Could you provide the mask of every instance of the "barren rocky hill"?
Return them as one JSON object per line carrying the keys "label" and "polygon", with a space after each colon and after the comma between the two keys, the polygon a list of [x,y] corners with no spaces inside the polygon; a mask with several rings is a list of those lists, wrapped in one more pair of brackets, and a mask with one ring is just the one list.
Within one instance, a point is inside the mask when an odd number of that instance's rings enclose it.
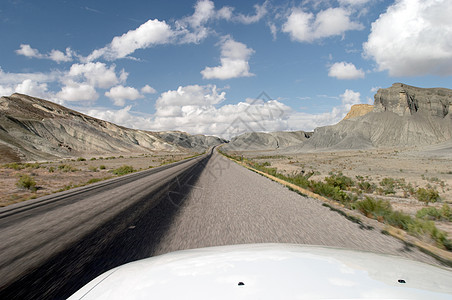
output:
{"label": "barren rocky hill", "polygon": [[303,149],[320,149],[324,148],[347,149],[357,149],[377,147],[425,146],[444,142],[452,139],[452,90],[441,88],[419,88],[395,82],[391,87],[384,89],[379,89],[375,96],[374,107],[373,111],[362,116],[343,120],[335,125],[322,127],[315,129],[312,139],[307,143],[303,145]]}
{"label": "barren rocky hill", "polygon": [[[102,155],[114,153],[125,153],[129,152],[138,153],[153,151],[192,151],[197,152],[205,150],[209,147],[224,142],[217,137],[195,136],[179,132],[169,132],[161,133],[130,129],[88,116],[48,101],[20,94],[14,94],[9,97],[0,97],[0,162],[39,160],[46,160],[64,157],[74,157],[86,155]],[[176,135],[178,140],[169,138]]]}
{"label": "barren rocky hill", "polygon": [[[313,133],[304,134],[300,132],[247,133],[232,139],[224,150],[277,150],[281,152],[300,152],[321,149],[362,149],[378,147],[411,147],[432,145],[452,141],[452,90],[443,88],[419,88],[395,82],[391,87],[384,89],[379,89],[375,96],[374,105],[355,105],[343,120],[334,125],[316,128]],[[285,142],[278,142],[281,138]]]}
{"label": "barren rocky hill", "polygon": [[245,133],[233,138],[229,143],[223,146],[223,150],[230,151],[262,150],[266,151],[269,150],[273,150],[284,149],[293,146],[300,146],[311,137],[312,133],[311,132],[297,131],[292,132],[272,132],[268,133],[260,132]]}

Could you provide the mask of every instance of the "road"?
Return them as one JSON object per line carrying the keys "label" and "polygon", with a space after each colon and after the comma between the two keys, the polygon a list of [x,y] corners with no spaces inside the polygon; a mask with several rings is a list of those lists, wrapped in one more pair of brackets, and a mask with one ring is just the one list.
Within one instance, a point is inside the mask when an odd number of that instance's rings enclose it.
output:
{"label": "road", "polygon": [[100,187],[64,194],[62,200],[46,202],[36,198],[37,207],[19,207],[14,211],[0,210],[0,252],[0,299],[63,299],[101,273],[116,266],[135,260],[178,250],[211,246],[266,242],[308,244],[342,247],[398,255],[430,263],[437,263],[434,259],[422,252],[376,230],[367,229],[350,221],[326,207],[318,200],[304,197],[260,175],[235,164],[214,151],[211,155],[146,173],[134,174],[112,183],[101,183]]}

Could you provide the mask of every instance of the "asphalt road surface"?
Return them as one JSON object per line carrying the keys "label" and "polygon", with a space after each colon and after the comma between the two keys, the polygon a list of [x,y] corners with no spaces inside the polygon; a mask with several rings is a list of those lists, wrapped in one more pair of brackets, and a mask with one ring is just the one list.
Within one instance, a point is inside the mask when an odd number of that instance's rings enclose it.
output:
{"label": "asphalt road surface", "polygon": [[17,205],[0,210],[0,299],[65,299],[96,276],[114,267],[131,261],[178,250],[211,246],[266,242],[307,244],[333,246],[399,255],[424,262],[437,263],[433,258],[389,236],[352,222],[323,205],[321,201],[304,197],[260,175],[235,164],[214,151],[212,154],[181,163],[135,174],[66,193]]}

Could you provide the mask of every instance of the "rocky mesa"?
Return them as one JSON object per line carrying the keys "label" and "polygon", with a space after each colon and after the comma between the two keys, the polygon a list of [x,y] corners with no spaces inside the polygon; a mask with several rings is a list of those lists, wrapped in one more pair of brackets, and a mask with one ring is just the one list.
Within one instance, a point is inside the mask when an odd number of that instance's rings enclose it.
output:
{"label": "rocky mesa", "polygon": [[240,151],[249,150],[253,151],[260,150],[275,150],[292,153],[316,150],[330,150],[363,149],[381,147],[411,147],[431,145],[451,141],[452,137],[452,90],[443,88],[419,88],[400,83],[394,83],[391,87],[378,90],[374,97],[374,105],[362,104],[352,106],[351,110],[342,121],[334,125],[316,128],[313,133],[297,132],[247,133],[234,138],[224,149]]}
{"label": "rocky mesa", "polygon": [[359,149],[377,147],[404,147],[423,146],[445,142],[452,138],[452,90],[441,88],[419,88],[400,83],[395,83],[391,87],[378,90],[374,97],[374,106],[372,111],[361,116],[345,119],[335,125],[322,127],[315,129],[313,136],[309,141],[303,145],[303,149],[321,149],[325,148],[346,149]]}
{"label": "rocky mesa", "polygon": [[49,101],[20,94],[14,94],[9,97],[0,97],[0,162],[47,160],[70,157],[102,155],[114,153],[140,153],[152,151],[184,151],[201,152],[212,146],[225,142],[221,138],[198,135],[193,136],[182,132],[153,132],[126,128],[115,124],[88,116]]}

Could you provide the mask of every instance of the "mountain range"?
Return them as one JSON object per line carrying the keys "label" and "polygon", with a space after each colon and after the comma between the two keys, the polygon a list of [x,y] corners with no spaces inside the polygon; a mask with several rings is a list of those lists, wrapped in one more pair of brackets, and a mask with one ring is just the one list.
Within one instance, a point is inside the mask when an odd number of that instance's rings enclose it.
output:
{"label": "mountain range", "polygon": [[70,157],[91,156],[120,153],[142,153],[152,151],[179,151],[202,152],[210,147],[224,142],[224,140],[216,137],[200,135],[191,135],[187,133],[174,131],[160,132],[152,132],[127,128],[105,121],[94,118],[46,100],[15,93],[9,97],[0,97],[0,162],[48,160]]}
{"label": "mountain range", "polygon": [[202,152],[212,146],[224,143],[223,149],[227,151],[276,151],[290,153],[325,150],[365,149],[383,147],[419,147],[431,145],[441,145],[452,150],[452,90],[443,88],[419,88],[396,82],[391,87],[378,90],[374,97],[374,105],[360,104],[354,105],[342,121],[334,125],[320,127],[311,132],[300,131],[284,132],[248,132],[232,138],[230,142],[214,136],[194,135],[178,131],[153,132],[128,128],[88,116],[49,101],[17,93],[10,96],[0,98],[0,162],[48,160],[84,156],[92,156],[119,153],[142,153],[156,151],[169,151]]}

